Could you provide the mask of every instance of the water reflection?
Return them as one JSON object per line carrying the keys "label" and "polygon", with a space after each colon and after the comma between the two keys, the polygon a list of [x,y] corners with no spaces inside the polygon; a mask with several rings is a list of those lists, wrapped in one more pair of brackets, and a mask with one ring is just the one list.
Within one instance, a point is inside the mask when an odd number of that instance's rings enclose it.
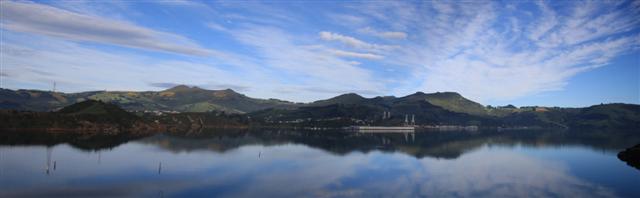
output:
{"label": "water reflection", "polygon": [[[615,153],[628,145],[640,142],[636,135],[625,133],[603,136],[597,132],[574,133],[540,132],[439,132],[403,134],[367,134],[332,132],[242,131],[212,132],[195,135],[166,134],[134,140],[112,138],[113,142],[100,141],[95,148],[79,142],[67,143],[58,137],[56,144],[49,141],[41,146],[37,141],[21,142],[6,142],[10,139],[5,134],[0,151],[0,197],[29,196],[103,196],[194,197],[211,196],[234,197],[336,197],[388,196],[411,197],[431,196],[440,197],[462,196],[470,197],[523,196],[601,197],[638,197],[640,193],[636,186],[640,181],[640,171],[633,169],[616,159]],[[43,167],[52,172],[43,173]],[[88,143],[98,141],[86,139]]]}
{"label": "water reflection", "polygon": [[324,150],[337,155],[344,155],[356,151],[366,153],[372,151],[392,151],[401,152],[418,158],[431,157],[435,158],[454,159],[483,145],[515,146],[520,145],[531,147],[552,147],[579,146],[604,152],[615,153],[640,141],[640,136],[630,132],[613,132],[591,131],[572,132],[550,131],[523,131],[501,132],[492,131],[478,132],[451,131],[447,132],[390,133],[359,133],[274,130],[270,131],[250,131],[216,132],[202,133],[195,136],[187,136],[183,134],[170,134],[160,135],[144,139],[139,142],[157,145],[173,152],[186,152],[202,150],[209,150],[219,152],[226,152],[247,145],[278,145],[294,143]]}

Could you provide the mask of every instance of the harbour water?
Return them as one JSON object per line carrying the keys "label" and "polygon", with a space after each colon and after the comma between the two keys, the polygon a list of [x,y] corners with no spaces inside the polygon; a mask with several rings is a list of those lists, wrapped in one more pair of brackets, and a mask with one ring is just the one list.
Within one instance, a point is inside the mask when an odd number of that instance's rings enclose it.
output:
{"label": "harbour water", "polygon": [[0,134],[0,197],[95,197],[99,196],[186,197],[358,197],[382,196],[417,197],[425,196],[440,197],[499,197],[510,196],[559,197],[640,197],[640,171],[627,165],[616,158],[617,152],[640,141],[640,137],[634,133],[525,131],[509,132],[466,132],[458,131],[411,133],[365,133],[285,131],[216,131],[193,135],[177,134],[161,134],[149,137],[129,139],[124,137],[107,139],[99,137],[43,137]]}

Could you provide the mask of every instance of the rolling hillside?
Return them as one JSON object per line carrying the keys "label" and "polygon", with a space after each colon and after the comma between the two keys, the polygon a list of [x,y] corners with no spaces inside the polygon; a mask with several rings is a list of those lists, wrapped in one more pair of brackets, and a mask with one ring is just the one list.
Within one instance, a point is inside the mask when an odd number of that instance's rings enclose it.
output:
{"label": "rolling hillside", "polygon": [[[403,97],[385,97],[365,98],[356,94],[346,94],[326,100],[319,101],[311,103],[299,108],[287,110],[277,109],[269,109],[256,112],[250,114],[253,118],[264,119],[273,122],[285,122],[295,120],[350,120],[354,123],[360,121],[367,124],[376,125],[400,125],[404,123],[405,119],[415,115],[416,124],[421,125],[432,125],[436,124],[457,125],[478,125],[482,124],[491,125],[498,125],[497,119],[492,116],[470,114],[466,113],[453,111],[441,106],[435,105],[429,102],[426,98],[427,94],[419,92],[414,94]],[[389,112],[391,116],[388,118],[383,118],[383,112]]]}
{"label": "rolling hillside", "polygon": [[273,99],[259,99],[251,98],[230,89],[222,90],[207,90],[196,87],[190,87],[182,85],[165,90],[156,92],[152,91],[140,92],[110,91],[80,92],[82,93],[66,93],[32,90],[18,90],[16,91],[5,89],[0,90],[0,109],[10,109],[36,111],[54,111],[71,104],[87,100],[96,100],[115,104],[126,110],[157,110],[189,112],[223,111],[231,113],[243,113],[270,108],[289,108],[296,105],[294,103]]}
{"label": "rolling hillside", "polygon": [[67,93],[33,90],[16,90],[0,89],[0,109],[9,109],[39,111],[54,111],[68,105],[90,99],[116,104],[127,110],[160,110],[186,112],[224,111],[231,113],[246,113],[270,108],[281,109],[291,109],[299,107],[322,106],[342,104],[375,106],[382,109],[389,108],[394,103],[401,100],[424,101],[453,112],[482,116],[495,115],[504,115],[511,112],[496,114],[496,109],[488,109],[480,104],[465,98],[454,92],[441,92],[427,94],[420,92],[399,98],[393,96],[366,98],[354,93],[344,94],[328,99],[305,104],[295,103],[274,99],[261,99],[251,98],[230,89],[220,90],[210,90],[181,85],[162,91],[129,92],[123,91],[101,91],[74,93]]}
{"label": "rolling hillside", "polygon": [[[631,104],[613,104],[597,105],[585,108],[560,108],[528,107],[518,108],[511,105],[503,107],[487,107],[465,98],[458,93],[450,92],[425,93],[419,92],[402,97],[391,96],[367,98],[354,93],[344,94],[328,99],[305,104],[288,102],[275,99],[261,99],[251,98],[230,89],[220,90],[209,90],[181,85],[162,91],[131,92],[119,91],[102,91],[75,93],[65,93],[31,90],[0,90],[0,109],[9,109],[45,112],[60,110],[62,107],[81,102],[77,105],[96,104],[82,102],[89,100],[101,101],[105,105],[116,105],[126,110],[151,111],[157,110],[187,112],[198,112],[221,111],[229,113],[248,114],[251,119],[279,123],[297,123],[309,121],[318,126],[340,126],[355,124],[388,125],[400,125],[404,123],[405,117],[413,115],[418,125],[470,125],[510,127],[515,126],[536,126],[548,128],[640,128],[640,106]],[[391,117],[383,118],[384,111],[390,113]],[[88,105],[87,111],[95,109]],[[68,111],[64,109],[60,112]]]}

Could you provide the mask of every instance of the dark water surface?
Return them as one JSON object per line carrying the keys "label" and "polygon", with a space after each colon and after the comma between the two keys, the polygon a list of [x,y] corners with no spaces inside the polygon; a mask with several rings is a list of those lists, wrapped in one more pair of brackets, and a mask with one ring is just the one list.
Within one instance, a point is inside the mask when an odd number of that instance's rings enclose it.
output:
{"label": "dark water surface", "polygon": [[640,171],[627,165],[616,157],[617,152],[640,142],[640,134],[593,131],[587,132],[522,131],[512,132],[435,132],[383,134],[371,134],[336,132],[271,131],[219,131],[194,134],[164,134],[141,138],[0,133],[0,197],[104,196],[185,197],[387,197],[500,197],[509,196],[558,197],[640,197]]}

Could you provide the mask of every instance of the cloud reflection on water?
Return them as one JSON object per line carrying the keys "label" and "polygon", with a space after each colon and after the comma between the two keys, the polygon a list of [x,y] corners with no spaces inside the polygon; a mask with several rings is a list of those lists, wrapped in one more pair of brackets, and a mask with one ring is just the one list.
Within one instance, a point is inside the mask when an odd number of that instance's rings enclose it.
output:
{"label": "cloud reflection on water", "polygon": [[[101,161],[97,163],[96,153],[84,153],[66,145],[54,146],[54,160],[58,161],[58,170],[48,177],[41,171],[45,157],[32,154],[45,153],[45,147],[0,147],[4,159],[0,166],[4,168],[0,188],[0,196],[96,195],[102,192],[110,192],[104,196],[204,196],[243,197],[292,197],[307,196],[318,197],[371,196],[375,195],[409,197],[422,196],[449,197],[453,196],[474,197],[528,196],[593,197],[612,197],[616,195],[613,190],[596,183],[576,177],[565,162],[527,154],[542,148],[498,147],[483,146],[456,159],[446,160],[428,157],[420,159],[405,154],[375,151],[366,153],[355,151],[341,156],[299,144],[285,144],[268,146],[258,145],[247,145],[222,153],[203,150],[188,152],[169,152],[154,144],[143,144],[134,142],[100,153]],[[591,150],[583,149],[579,151],[592,155],[600,155]],[[158,174],[158,162],[162,162],[162,173]],[[561,152],[571,152],[566,150],[551,148]]]}

